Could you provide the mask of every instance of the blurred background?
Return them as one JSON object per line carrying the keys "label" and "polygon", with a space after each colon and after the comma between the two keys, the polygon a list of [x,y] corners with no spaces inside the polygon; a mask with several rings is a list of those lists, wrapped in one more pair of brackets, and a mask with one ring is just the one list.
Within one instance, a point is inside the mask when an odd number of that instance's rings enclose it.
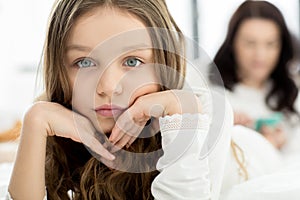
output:
{"label": "blurred background", "polygon": [[[0,46],[0,98],[0,133],[12,127],[22,116],[27,107],[41,90],[41,81],[37,78],[36,73],[40,62],[48,16],[54,0],[33,0],[19,1],[0,0],[0,25],[1,29]],[[175,19],[186,36],[196,41],[204,49],[211,59],[212,59],[225,37],[230,16],[234,11],[244,0],[232,0],[228,1],[216,0],[167,0],[169,8]],[[299,39],[299,4],[300,0],[269,0],[280,9],[284,16],[291,32]]]}

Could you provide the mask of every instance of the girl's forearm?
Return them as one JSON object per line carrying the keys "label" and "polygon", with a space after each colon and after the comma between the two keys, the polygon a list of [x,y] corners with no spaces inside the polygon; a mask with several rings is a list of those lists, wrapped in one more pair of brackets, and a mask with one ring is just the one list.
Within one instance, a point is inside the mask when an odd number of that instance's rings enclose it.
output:
{"label": "girl's forearm", "polygon": [[36,119],[25,116],[21,135],[22,134],[20,142],[17,156],[14,167],[9,186],[9,190],[11,197],[15,200],[21,199],[24,200],[28,199],[33,200],[40,200],[44,198],[45,192],[45,156],[46,150],[47,132],[45,128],[43,123]]}

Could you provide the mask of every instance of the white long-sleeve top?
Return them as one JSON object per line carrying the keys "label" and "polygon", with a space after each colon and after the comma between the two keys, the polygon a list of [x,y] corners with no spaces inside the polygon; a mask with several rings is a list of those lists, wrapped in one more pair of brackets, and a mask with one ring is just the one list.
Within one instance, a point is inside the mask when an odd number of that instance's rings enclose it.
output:
{"label": "white long-sleeve top", "polygon": [[[152,184],[152,193],[155,199],[164,200],[197,200],[219,200],[220,193],[226,160],[229,152],[231,135],[233,126],[233,113],[229,105],[226,101],[222,103],[225,107],[221,121],[217,121],[222,124],[217,131],[214,142],[207,140],[209,136],[216,133],[211,132],[218,123],[214,120],[210,124],[211,116],[203,114],[189,114],[168,116],[160,119],[160,123],[162,136],[162,143],[164,154],[158,161],[157,168],[160,172]],[[207,106],[208,98],[203,98],[207,100],[202,101],[202,105]],[[218,111],[216,108],[214,113],[205,109],[204,113],[209,113],[214,114]],[[205,148],[211,148],[206,152]],[[187,143],[191,145],[182,145]]]}
{"label": "white long-sleeve top", "polygon": [[[224,171],[225,161],[229,149],[231,120],[227,119],[228,121],[220,136],[221,136],[213,150],[208,155],[203,158],[199,158],[200,152],[205,145],[204,143],[208,132],[207,120],[205,116],[199,116],[202,120],[203,125],[196,129],[191,129],[188,125],[180,130],[178,129],[163,131],[163,145],[164,155],[158,160],[157,169],[162,172],[157,176],[152,184],[152,193],[155,199],[164,200],[172,199],[185,200],[218,200],[220,191],[222,179]],[[189,146],[182,145],[179,143],[190,143],[182,140],[192,141]],[[165,123],[168,118],[166,119],[161,119],[161,123]],[[172,116],[171,121],[177,118]],[[195,119],[196,115],[190,117]],[[178,157],[181,153],[182,155]]]}

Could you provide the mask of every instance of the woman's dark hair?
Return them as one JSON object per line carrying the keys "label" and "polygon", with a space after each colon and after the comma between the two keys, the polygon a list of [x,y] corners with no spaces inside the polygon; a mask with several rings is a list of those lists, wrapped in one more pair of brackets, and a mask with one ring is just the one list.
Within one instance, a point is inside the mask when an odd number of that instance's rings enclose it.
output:
{"label": "woman's dark hair", "polygon": [[[255,1],[247,0],[239,6],[239,7],[233,15],[230,21],[226,38],[224,42],[218,51],[214,59],[214,62],[217,67],[212,67],[211,72],[212,74],[216,73],[215,69],[218,69],[224,83],[225,88],[232,91],[235,84],[236,84],[240,81],[237,74],[237,65],[234,53],[233,44],[238,30],[241,24],[246,20],[256,18],[271,20],[277,24],[280,30],[282,47],[281,50],[277,65],[270,75],[270,79],[273,83],[271,88],[265,99],[267,105],[274,111],[282,111],[290,113],[297,113],[293,105],[298,94],[298,89],[289,74],[288,65],[293,58],[294,54],[291,36],[284,20],[283,16],[277,7],[266,1]],[[214,80],[212,76],[210,79],[214,84],[222,84]],[[271,104],[271,99],[275,99],[276,104]]]}

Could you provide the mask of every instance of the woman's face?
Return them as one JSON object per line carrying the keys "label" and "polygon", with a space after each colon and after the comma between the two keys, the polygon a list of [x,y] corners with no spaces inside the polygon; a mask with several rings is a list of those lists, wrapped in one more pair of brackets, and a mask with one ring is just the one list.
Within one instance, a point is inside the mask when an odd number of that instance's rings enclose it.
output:
{"label": "woman's face", "polygon": [[154,68],[151,64],[153,60],[152,43],[143,23],[135,16],[115,8],[99,7],[78,18],[71,30],[67,43],[67,48],[65,56],[65,64],[71,84],[73,90],[72,103],[73,108],[83,115],[90,119],[98,131],[105,133],[110,133],[114,125],[117,118],[129,107],[133,104],[138,97],[151,93],[159,91],[161,86],[158,83]]}
{"label": "woman's face", "polygon": [[256,18],[246,20],[241,24],[236,34],[236,37],[233,44],[235,57],[237,64],[238,70],[238,74],[239,78],[243,81],[254,81],[260,83],[266,81],[271,73],[275,67],[278,61],[281,49],[281,41],[280,30],[276,23],[270,20],[264,19]]}

